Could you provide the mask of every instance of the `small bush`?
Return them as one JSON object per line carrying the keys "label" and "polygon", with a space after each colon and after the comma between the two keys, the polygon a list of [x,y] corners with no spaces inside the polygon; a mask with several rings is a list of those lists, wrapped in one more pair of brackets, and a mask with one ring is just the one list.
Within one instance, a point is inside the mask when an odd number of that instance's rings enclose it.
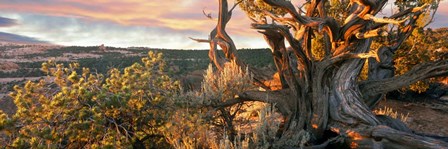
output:
{"label": "small bush", "polygon": [[[10,133],[3,137],[8,147],[19,148],[85,148],[134,147],[145,146],[149,147],[162,146],[165,141],[162,135],[162,128],[173,112],[173,105],[180,92],[179,83],[170,79],[164,71],[165,65],[161,54],[149,52],[148,57],[142,59],[142,63],[136,63],[122,71],[111,69],[107,75],[91,73],[88,68],[80,68],[79,63],[72,63],[67,67],[62,64],[58,64],[51,61],[42,64],[42,70],[48,74],[48,78],[33,82],[29,81],[23,86],[15,86],[14,91],[10,94],[18,108],[16,113],[10,118],[4,119],[5,115],[1,114],[0,126]],[[14,124],[6,125],[11,122]]]}

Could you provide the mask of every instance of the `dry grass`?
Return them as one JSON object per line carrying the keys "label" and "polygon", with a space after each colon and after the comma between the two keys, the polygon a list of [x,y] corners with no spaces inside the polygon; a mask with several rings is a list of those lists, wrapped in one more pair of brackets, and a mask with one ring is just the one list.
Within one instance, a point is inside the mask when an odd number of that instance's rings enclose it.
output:
{"label": "dry grass", "polygon": [[[274,105],[258,102],[247,102],[229,107],[225,107],[221,111],[212,107],[226,101],[234,99],[240,93],[249,90],[257,89],[252,85],[251,78],[252,78],[247,69],[241,69],[234,61],[226,64],[222,71],[216,71],[210,66],[205,73],[203,82],[200,91],[189,92],[186,96],[189,96],[187,105],[192,105],[191,108],[187,108],[175,114],[172,120],[165,130],[168,142],[175,148],[183,149],[196,148],[227,149],[236,149],[255,148],[259,149],[278,148],[285,146],[303,146],[309,139],[308,133],[302,130],[294,131],[295,133],[290,134],[286,137],[279,138],[276,134],[279,130],[280,126],[283,121],[283,116],[277,112]],[[228,127],[226,119],[221,115],[222,111],[235,114],[231,122],[232,126]],[[230,137],[228,132],[229,128],[235,130],[235,136]],[[202,107],[199,110],[192,107]]]}
{"label": "dry grass", "polygon": [[406,123],[409,115],[409,113],[405,114],[399,113],[398,112],[393,110],[392,108],[388,107],[385,106],[384,108],[380,108],[373,111],[375,114],[380,115],[385,115],[391,117],[395,119],[399,119],[401,121]]}

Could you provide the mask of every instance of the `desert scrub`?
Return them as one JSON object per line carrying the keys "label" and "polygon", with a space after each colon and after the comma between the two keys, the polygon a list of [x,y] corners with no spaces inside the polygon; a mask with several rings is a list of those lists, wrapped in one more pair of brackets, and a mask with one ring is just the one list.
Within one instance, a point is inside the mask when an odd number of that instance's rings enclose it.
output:
{"label": "desert scrub", "polygon": [[[164,61],[161,53],[149,52],[148,57],[142,58],[141,63],[136,63],[121,71],[115,68],[110,69],[107,75],[93,73],[87,68],[83,68],[77,63],[72,63],[67,66],[51,61],[42,64],[42,70],[49,76],[36,82],[28,82],[23,86],[15,86],[10,95],[18,108],[16,113],[10,118],[4,119],[5,115],[1,114],[2,119],[0,123],[4,131],[10,131],[4,137],[6,147],[21,148],[99,148],[121,147],[125,148],[134,147],[156,147],[167,146],[161,130],[173,112],[173,105],[180,92],[179,82],[173,80],[166,74]],[[9,122],[14,122],[13,127],[6,127]]]}
{"label": "desert scrub", "polygon": [[179,107],[174,115],[167,125],[165,135],[169,143],[175,148],[227,148],[231,149],[250,148],[275,148],[287,145],[290,146],[303,146],[309,139],[309,134],[302,130],[287,139],[277,137],[276,134],[284,120],[282,115],[276,111],[275,105],[252,101],[240,103],[230,106],[222,106],[222,104],[228,102],[237,98],[240,93],[257,89],[251,80],[251,75],[247,69],[242,69],[234,62],[229,62],[224,65],[223,71],[216,71],[211,65],[204,73],[204,79],[202,83],[202,87],[200,91],[192,91],[185,94],[187,100],[183,100],[182,108]]}
{"label": "desert scrub", "polygon": [[218,148],[224,145],[220,140],[226,140],[223,138],[229,138],[229,140],[234,140],[237,135],[235,124],[240,122],[235,122],[236,118],[244,109],[244,103],[233,106],[225,107],[217,107],[222,103],[235,98],[235,96],[244,91],[254,89],[251,79],[251,75],[247,73],[247,69],[242,69],[234,62],[227,63],[222,71],[215,71],[211,65],[207,69],[204,74],[204,79],[202,83],[201,90],[197,91],[191,91],[185,94],[186,99],[182,103],[178,103],[179,106],[176,112],[179,114],[174,115],[166,129],[168,129],[166,134],[168,142],[176,148]]}
{"label": "desert scrub", "polygon": [[380,108],[376,110],[372,111],[377,115],[385,115],[395,119],[397,119],[405,123],[407,123],[407,118],[408,120],[409,113],[406,114],[398,113],[398,111],[394,111],[392,108],[388,107],[383,107],[385,108]]}

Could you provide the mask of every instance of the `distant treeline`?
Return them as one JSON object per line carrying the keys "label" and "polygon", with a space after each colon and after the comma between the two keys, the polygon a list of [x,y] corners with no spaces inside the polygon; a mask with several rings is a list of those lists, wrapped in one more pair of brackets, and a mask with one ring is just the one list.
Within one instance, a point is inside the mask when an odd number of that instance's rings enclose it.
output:
{"label": "distant treeline", "polygon": [[[85,47],[76,46],[64,47],[57,49],[52,49],[48,50],[44,53],[26,55],[25,58],[42,57],[60,57],[64,56],[64,53],[73,53],[77,54],[86,53],[101,55],[101,58],[83,58],[76,60],[83,67],[89,68],[93,71],[99,73],[106,74],[110,68],[117,68],[121,69],[131,65],[136,62],[140,62],[140,59],[145,56],[150,51],[160,52],[164,54],[164,58],[170,67],[176,67],[176,70],[171,73],[174,75],[183,75],[192,71],[206,69],[210,62],[208,55],[209,50],[181,50],[161,49],[139,48],[124,48],[106,47],[107,51],[100,51],[98,46]],[[271,53],[269,49],[242,49],[237,51],[237,53],[242,60],[248,64],[257,67],[265,67],[269,65],[274,65],[271,57]],[[42,62],[23,62],[17,64],[21,67],[18,71],[12,72],[0,72],[0,78],[13,77],[33,77],[44,76],[45,74],[40,71]],[[113,51],[116,50],[128,51],[130,54],[125,54]],[[66,65],[71,62],[57,62]],[[223,55],[223,51],[218,51],[219,54]],[[134,56],[128,56],[132,54]]]}

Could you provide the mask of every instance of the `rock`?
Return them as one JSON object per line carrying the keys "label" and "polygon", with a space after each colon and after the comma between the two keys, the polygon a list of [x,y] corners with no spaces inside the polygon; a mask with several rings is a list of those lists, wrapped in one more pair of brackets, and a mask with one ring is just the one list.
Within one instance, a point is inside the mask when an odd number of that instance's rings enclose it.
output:
{"label": "rock", "polygon": [[14,71],[18,69],[19,69],[20,66],[18,64],[11,62],[1,62],[0,65],[0,71]]}
{"label": "rock", "polygon": [[448,102],[448,95],[445,95],[441,97],[438,99],[444,101]]}

